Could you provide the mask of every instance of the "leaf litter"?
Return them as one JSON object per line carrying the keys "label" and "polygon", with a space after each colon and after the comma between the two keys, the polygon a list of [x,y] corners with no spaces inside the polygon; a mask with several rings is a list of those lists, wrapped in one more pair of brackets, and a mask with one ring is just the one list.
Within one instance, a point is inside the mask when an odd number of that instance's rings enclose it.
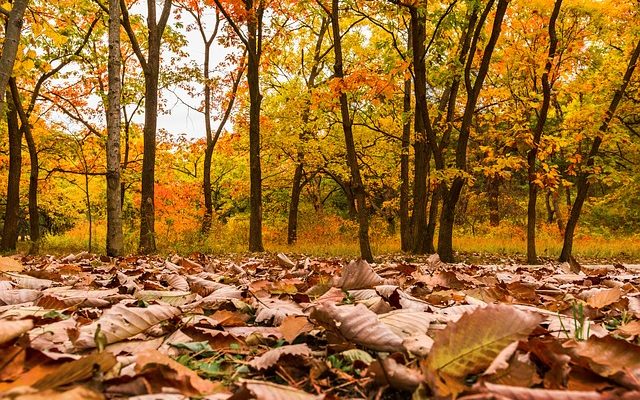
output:
{"label": "leaf litter", "polygon": [[399,399],[640,399],[640,267],[633,265],[546,264],[541,266],[445,264],[435,256],[416,260],[390,257],[377,264],[339,259],[316,259],[282,254],[259,257],[216,258],[200,254],[164,259],[149,257],[106,258],[84,253],[59,259],[48,257],[1,258],[0,267],[0,398],[15,399],[221,399],[331,399],[350,398]]}

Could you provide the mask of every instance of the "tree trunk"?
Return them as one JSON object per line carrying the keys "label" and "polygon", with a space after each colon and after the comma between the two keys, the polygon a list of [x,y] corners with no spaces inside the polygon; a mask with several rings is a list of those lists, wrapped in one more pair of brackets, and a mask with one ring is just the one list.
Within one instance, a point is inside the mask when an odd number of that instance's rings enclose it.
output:
{"label": "tree trunk", "polygon": [[402,251],[410,251],[412,247],[411,244],[411,233],[412,227],[410,226],[409,213],[409,205],[410,185],[409,176],[410,164],[411,124],[409,116],[411,111],[411,79],[405,79],[404,83],[403,116],[402,147],[401,149],[400,168],[400,224],[401,246]]}
{"label": "tree trunk", "polygon": [[4,39],[2,47],[2,53],[0,57],[0,116],[4,115],[6,99],[5,98],[6,89],[13,70],[18,49],[23,23],[23,17],[29,0],[14,0],[5,26]]}
{"label": "tree trunk", "polygon": [[[260,122],[262,95],[260,91],[260,82],[259,77],[260,67],[262,27],[262,4],[261,0],[255,15],[249,18],[247,22],[248,32],[248,65],[247,76],[250,100],[249,115],[249,141],[250,185],[250,213],[249,252],[264,252],[262,233],[262,177],[260,153]],[[252,11],[254,0],[246,0],[246,11]]]}
{"label": "tree trunk", "polygon": [[[323,40],[328,27],[328,20],[323,17],[315,46],[313,63],[311,67],[307,81],[307,91],[308,97],[302,112],[302,128],[299,135],[300,145],[297,151],[297,165],[294,173],[289,211],[287,239],[288,244],[291,245],[295,243],[297,239],[298,216],[300,199],[302,188],[302,181],[304,169],[304,157],[305,155],[303,147],[304,144],[312,134],[309,130],[308,126],[310,118],[312,90],[316,87],[316,79],[320,71],[321,53]],[[304,68],[304,58],[302,67]]]}
{"label": "tree trunk", "polygon": [[18,237],[18,229],[20,205],[20,196],[21,158],[21,150],[22,134],[18,124],[18,115],[13,102],[10,97],[8,100],[7,126],[9,138],[9,169],[7,191],[7,200],[5,212],[2,239],[0,243],[0,251],[15,251]]}
{"label": "tree trunk", "polygon": [[425,49],[426,43],[426,14],[415,7],[410,7],[411,22],[410,27],[411,31],[413,60],[415,108],[414,119],[415,141],[414,148],[415,152],[414,169],[413,211],[412,216],[413,232],[413,252],[417,254],[424,254],[428,252],[427,237],[427,211],[428,197],[427,182],[429,171],[429,156],[430,150],[427,130],[431,130],[431,126],[426,97],[427,86],[426,79]]}
{"label": "tree trunk", "polygon": [[562,251],[560,257],[560,261],[564,262],[568,261],[572,253],[574,235],[583,205],[588,196],[588,192],[590,187],[589,177],[601,144],[605,133],[607,132],[611,121],[632,77],[640,56],[640,40],[639,40],[631,56],[620,88],[615,93],[606,113],[603,121],[599,129],[598,135],[594,139],[585,166],[579,174],[577,181],[577,192],[575,198],[566,226]]}
{"label": "tree trunk", "polygon": [[545,198],[545,205],[547,213],[547,222],[548,224],[552,223],[555,219],[555,210],[552,205],[551,199],[552,195],[552,193],[549,189],[546,193]]}
{"label": "tree trunk", "polygon": [[552,192],[552,203],[554,211],[556,222],[561,236],[564,236],[565,226],[565,222],[563,214],[560,203],[560,195],[558,191]]}
{"label": "tree trunk", "polygon": [[499,199],[500,179],[496,176],[488,178],[487,186],[488,202],[489,216],[489,220],[490,226],[496,227],[499,226],[500,221],[499,206]]}
{"label": "tree trunk", "polygon": [[39,168],[38,155],[28,116],[23,108],[15,77],[12,77],[9,81],[13,104],[20,119],[20,130],[24,133],[28,147],[30,162],[30,170],[28,198],[30,236],[31,245],[29,251],[30,254],[37,254],[39,248],[40,236],[40,219],[38,205],[38,184]]}
{"label": "tree trunk", "polygon": [[108,59],[108,95],[107,118],[107,219],[106,254],[113,257],[123,255],[124,250],[122,220],[120,159],[121,115],[121,84],[120,23],[120,7],[119,0],[109,0],[109,21],[108,40],[109,44]]}
{"label": "tree trunk", "polygon": [[[347,158],[347,162],[351,175],[351,187],[353,191],[355,199],[357,211],[359,227],[359,241],[361,258],[370,262],[374,261],[370,245],[368,231],[369,227],[368,214],[366,203],[366,196],[360,172],[352,128],[353,121],[350,113],[347,94],[340,88],[340,107],[342,124],[345,140]],[[334,42],[334,48],[335,62],[334,67],[335,79],[344,80],[343,59],[339,21],[339,0],[332,0],[332,7],[330,11],[331,22]]]}
{"label": "tree trunk", "polygon": [[128,20],[128,15],[125,11],[126,7],[121,0],[121,6],[125,28],[140,62],[143,66],[145,85],[145,119],[143,133],[143,151],[142,180],[140,214],[140,230],[139,253],[148,254],[156,252],[155,221],[154,193],[157,119],[158,113],[158,92],[160,65],[160,49],[162,37],[171,10],[171,0],[164,0],[160,21],[156,21],[156,4],[154,0],[147,0],[147,16],[148,54],[145,60],[134,33]]}
{"label": "tree trunk", "polygon": [[493,51],[500,35],[502,22],[508,5],[508,0],[498,0],[498,3],[489,40],[485,47],[475,81],[471,86],[470,73],[477,43],[487,15],[493,5],[493,1],[489,2],[477,26],[469,53],[469,57],[465,66],[465,85],[467,89],[467,98],[456,149],[456,167],[461,173],[455,177],[448,192],[443,197],[443,210],[441,216],[440,227],[438,239],[438,253],[444,262],[453,262],[453,227],[455,219],[455,209],[466,180],[464,173],[467,169],[467,148],[470,135],[470,129],[475,109],[483,83],[488,71]]}
{"label": "tree trunk", "polygon": [[292,185],[291,200],[289,209],[288,224],[287,242],[290,246],[295,243],[297,239],[298,211],[302,188],[303,164],[302,156],[299,152],[298,157],[298,163],[295,170]]}
{"label": "tree trunk", "polygon": [[549,33],[549,47],[547,59],[542,77],[543,100],[539,111],[536,125],[533,131],[533,146],[529,151],[527,156],[528,164],[529,191],[528,200],[527,225],[527,260],[528,264],[538,264],[536,249],[536,225],[537,183],[537,173],[536,164],[539,147],[547,118],[551,98],[552,82],[548,79],[556,53],[558,41],[556,33],[556,22],[561,8],[562,0],[556,0],[554,4],[554,8],[551,15],[548,29]]}

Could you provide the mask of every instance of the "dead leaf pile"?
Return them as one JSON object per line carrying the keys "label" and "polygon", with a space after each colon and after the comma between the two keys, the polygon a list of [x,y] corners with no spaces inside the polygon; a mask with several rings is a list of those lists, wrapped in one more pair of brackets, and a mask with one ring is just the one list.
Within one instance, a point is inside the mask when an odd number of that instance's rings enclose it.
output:
{"label": "dead leaf pile", "polygon": [[444,264],[435,255],[416,263],[392,257],[379,264],[335,259],[314,259],[281,254],[259,258],[215,258],[198,254],[187,258],[176,256],[167,259],[136,257],[113,259],[83,253],[62,258],[0,258],[0,399],[191,399],[336,399],[341,398],[574,399],[639,399],[640,391],[640,268],[634,265],[567,266],[550,264],[538,266]]}

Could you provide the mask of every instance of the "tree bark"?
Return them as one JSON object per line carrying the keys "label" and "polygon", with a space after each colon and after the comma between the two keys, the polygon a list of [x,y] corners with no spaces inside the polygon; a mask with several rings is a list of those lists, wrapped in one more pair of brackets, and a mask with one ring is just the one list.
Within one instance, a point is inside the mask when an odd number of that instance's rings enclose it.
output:
{"label": "tree bark", "polygon": [[8,102],[7,123],[9,139],[9,167],[7,191],[7,202],[5,211],[2,238],[0,242],[0,251],[15,251],[18,237],[18,229],[20,205],[20,188],[21,166],[22,161],[21,156],[21,150],[22,134],[18,124],[18,115],[13,102],[9,96]]}
{"label": "tree bark", "polygon": [[453,229],[455,218],[455,209],[466,180],[467,160],[467,150],[472,120],[483,83],[488,71],[493,51],[500,35],[502,22],[508,5],[508,0],[498,0],[498,3],[489,40],[485,47],[475,82],[471,86],[470,77],[470,71],[478,39],[486,17],[493,4],[493,0],[489,2],[478,24],[465,68],[465,85],[467,89],[467,99],[460,129],[456,151],[456,167],[460,172],[454,179],[449,190],[443,197],[443,203],[438,240],[438,253],[444,262],[453,262]]}
{"label": "tree bark", "polygon": [[23,23],[23,17],[29,0],[14,0],[12,3],[12,8],[9,14],[5,27],[5,31],[4,40],[2,48],[2,53],[0,57],[0,116],[4,115],[6,99],[5,95],[8,83],[12,73],[18,49]]}
{"label": "tree bark", "polygon": [[631,56],[621,85],[616,91],[604,117],[603,121],[599,128],[598,134],[594,139],[584,167],[578,175],[577,184],[577,190],[575,198],[566,226],[562,251],[559,259],[562,263],[568,261],[572,253],[574,234],[576,229],[583,205],[588,196],[590,185],[589,178],[601,145],[602,143],[604,134],[608,131],[610,123],[613,118],[617,108],[630,82],[640,57],[640,40],[639,40]]}
{"label": "tree bark", "polygon": [[121,185],[121,174],[120,165],[121,157],[120,148],[121,126],[121,64],[120,41],[120,5],[119,0],[109,0],[108,55],[108,93],[107,116],[107,221],[106,254],[113,257],[123,255],[124,249],[122,220]]}
{"label": "tree bark", "polygon": [[145,84],[145,119],[143,133],[143,155],[140,221],[139,253],[148,254],[156,252],[154,195],[155,173],[156,140],[158,105],[158,92],[160,65],[160,48],[164,31],[169,17],[172,4],[172,0],[164,0],[161,13],[160,19],[156,22],[156,2],[152,0],[147,0],[147,29],[148,53],[145,58],[130,21],[126,4],[124,0],[120,0],[120,6],[122,13],[122,24],[131,42],[134,51],[142,67]]}
{"label": "tree bark", "polygon": [[[347,162],[351,176],[351,187],[353,191],[355,199],[357,211],[359,227],[359,241],[361,258],[371,262],[373,261],[373,256],[370,245],[368,231],[369,227],[368,214],[366,203],[366,196],[358,162],[352,127],[353,123],[350,113],[347,95],[341,88],[339,95],[340,104],[341,118],[345,141],[347,157]],[[339,0],[332,0],[332,6],[331,10],[327,10],[330,15],[334,42],[334,54],[335,58],[334,71],[335,79],[344,80],[343,59],[339,18]]]}
{"label": "tree bark", "polygon": [[550,73],[556,53],[558,41],[556,33],[556,22],[561,8],[562,0],[556,0],[554,4],[554,8],[550,17],[548,30],[549,34],[549,47],[547,59],[542,77],[543,100],[538,113],[537,123],[533,131],[533,144],[527,155],[528,167],[528,177],[529,181],[527,223],[527,260],[528,264],[538,264],[536,249],[536,211],[538,184],[536,183],[537,177],[537,173],[536,162],[540,144],[547,118],[550,105],[552,85],[553,85],[549,78]]}
{"label": "tree bark", "polygon": [[11,77],[9,84],[13,103],[20,119],[21,131],[24,133],[28,149],[30,161],[30,170],[28,196],[30,239],[31,245],[29,251],[30,254],[37,254],[39,248],[40,236],[40,218],[38,206],[38,184],[39,168],[38,155],[28,116],[23,107],[15,78]]}
{"label": "tree bark", "polygon": [[412,225],[413,223],[413,252],[417,254],[424,254],[428,252],[427,235],[427,213],[428,195],[427,182],[429,171],[429,155],[431,142],[428,138],[436,136],[432,131],[426,96],[427,89],[425,56],[426,50],[426,14],[415,7],[409,7],[411,17],[410,26],[411,31],[414,80],[415,109],[414,118],[415,141],[414,148],[415,152],[414,169]]}
{"label": "tree bark", "polygon": [[405,79],[404,84],[403,113],[403,119],[402,144],[400,162],[400,223],[401,249],[406,252],[411,250],[411,226],[409,216],[409,207],[410,185],[409,175],[410,167],[411,124],[409,117],[411,110],[411,79]]}

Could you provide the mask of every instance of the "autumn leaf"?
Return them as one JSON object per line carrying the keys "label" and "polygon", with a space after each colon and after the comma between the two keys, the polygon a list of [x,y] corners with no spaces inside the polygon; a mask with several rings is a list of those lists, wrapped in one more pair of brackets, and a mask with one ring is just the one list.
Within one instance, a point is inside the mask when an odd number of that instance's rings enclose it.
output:
{"label": "autumn leaf", "polygon": [[122,304],[117,304],[105,311],[103,315],[95,322],[80,328],[78,337],[74,341],[75,346],[81,349],[91,348],[96,347],[94,336],[99,324],[106,338],[106,344],[114,343],[133,336],[161,322],[180,315],[181,311],[179,309],[169,305],[153,304],[146,308],[134,307],[128,307]]}
{"label": "autumn leaf", "polygon": [[514,341],[526,338],[532,330],[536,328],[543,319],[538,315],[522,311],[506,305],[490,305],[471,313],[463,315],[460,319],[436,334],[431,352],[423,365],[423,371],[428,378],[433,389],[443,395],[459,393],[464,386],[463,380],[467,375],[481,372],[488,367],[504,348]]}

